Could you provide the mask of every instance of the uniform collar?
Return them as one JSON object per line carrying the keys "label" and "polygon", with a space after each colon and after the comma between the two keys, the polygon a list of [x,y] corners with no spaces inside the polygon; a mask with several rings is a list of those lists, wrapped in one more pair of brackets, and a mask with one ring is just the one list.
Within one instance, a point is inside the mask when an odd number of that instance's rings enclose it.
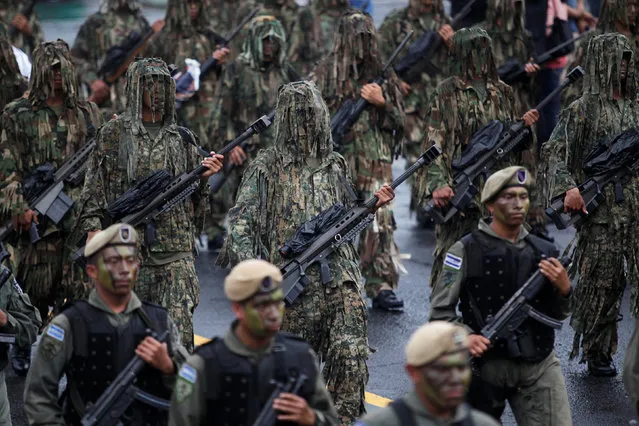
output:
{"label": "uniform collar", "polygon": [[[93,306],[97,308],[110,314],[116,315],[104,302],[98,294],[96,289],[93,289],[90,294],[88,299],[88,303]],[[140,308],[141,308],[141,301],[133,291],[131,293],[131,298],[126,308],[122,313],[128,314]]]}
{"label": "uniform collar", "polygon": [[428,411],[419,398],[416,391],[413,389],[404,396],[404,401],[418,417],[429,419],[435,423],[433,424],[449,424],[453,425],[462,424],[462,421],[467,418],[470,414],[469,408],[466,404],[462,404],[457,408],[455,416],[451,421],[445,421],[434,416]]}
{"label": "uniform collar", "polygon": [[[490,218],[482,218],[479,222],[478,229],[483,232],[495,238],[496,238],[513,243],[508,239],[504,238],[496,234],[490,226],[492,219]],[[515,244],[520,242],[527,237],[529,233],[526,228],[522,224],[519,234],[516,239]]]}
{"label": "uniform collar", "polygon": [[255,349],[249,347],[240,340],[235,333],[235,329],[238,324],[238,320],[235,320],[224,337],[224,342],[229,349],[230,350],[237,355],[249,358],[259,358],[265,354],[270,352],[273,346],[274,339],[272,339],[269,345],[265,348]]}

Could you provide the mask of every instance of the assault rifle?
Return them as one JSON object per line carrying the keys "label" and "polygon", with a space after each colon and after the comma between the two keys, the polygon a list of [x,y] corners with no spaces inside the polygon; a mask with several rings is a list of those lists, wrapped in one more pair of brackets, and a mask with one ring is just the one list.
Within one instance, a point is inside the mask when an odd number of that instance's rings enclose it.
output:
{"label": "assault rifle", "polygon": [[308,378],[305,374],[300,374],[297,378],[293,377],[289,377],[287,383],[283,384],[278,382],[275,383],[275,388],[264,405],[258,417],[253,424],[253,426],[274,426],[277,421],[277,414],[273,408],[273,401],[279,397],[281,393],[291,393],[297,395]]}
{"label": "assault rifle", "polygon": [[[531,318],[545,325],[555,329],[560,329],[562,325],[561,321],[553,319],[531,307],[529,303],[534,300],[537,295],[546,283],[547,280],[538,269],[509,300],[502,307],[496,315],[487,317],[486,325],[481,329],[481,334],[493,343],[498,339],[506,339],[509,343],[509,350],[511,344],[515,343],[511,338],[516,331],[526,319]],[[564,267],[568,267],[571,261],[570,257],[563,257],[560,261]]]}
{"label": "assault rifle", "polygon": [[[193,85],[195,78],[200,79],[204,78],[212,71],[218,68],[218,61],[214,58],[209,58],[201,67],[198,61],[191,59],[192,63],[196,70],[189,71],[190,66],[183,72],[178,73],[174,78],[176,81],[176,94],[180,95],[180,99],[176,101],[176,109],[180,109],[185,101],[191,98],[195,92],[191,87]],[[249,15],[244,18],[228,37],[224,38],[218,43],[220,48],[226,47],[239,33],[248,22],[259,12],[260,8],[255,8]],[[197,71],[199,68],[199,74]]]}
{"label": "assault rifle", "polygon": [[[95,147],[95,129],[91,126],[89,132],[90,141],[64,163],[53,175],[50,181],[45,181],[45,187],[32,201],[28,200],[29,205],[37,214],[41,222],[45,218],[57,225],[73,207],[74,202],[64,191],[66,185],[77,186],[82,183],[87,165],[88,158]],[[4,227],[0,228],[0,244],[4,243],[15,231],[13,222],[9,221]],[[29,231],[31,244],[40,240],[38,225],[33,221]],[[0,257],[4,258],[8,257],[8,253],[2,245],[0,251]],[[46,167],[51,165],[43,165]]]}
{"label": "assault rifle", "polygon": [[[624,201],[623,187],[639,172],[639,128],[633,127],[614,137],[613,143],[604,145],[608,147],[603,157],[613,163],[611,167],[601,167],[589,178],[584,182],[578,188],[589,214],[593,213],[604,200],[603,188],[610,184],[614,185],[615,202],[620,203]],[[564,212],[564,205],[565,193],[551,199],[550,205],[545,212],[549,219],[551,219],[558,229],[565,229],[570,226],[582,223],[588,216],[582,212]],[[615,142],[622,144],[622,149],[617,149]],[[583,166],[586,171],[588,163]],[[594,160],[599,159],[595,156]]]}
{"label": "assault rifle", "polygon": [[[28,21],[33,13],[35,6],[37,2],[36,0],[31,0],[26,3],[20,11],[19,14],[24,15],[27,20]],[[9,30],[9,35],[10,37],[14,37],[18,34],[19,30],[14,26],[12,24]]]}
{"label": "assault rifle", "polygon": [[[147,364],[143,359],[136,355],[134,357],[118,375],[110,385],[105,390],[95,403],[89,407],[87,411],[81,419],[82,426],[120,426],[124,424],[120,419],[135,400],[164,411],[169,411],[169,401],[157,397],[141,390],[134,385],[138,375]],[[170,332],[166,331],[159,335],[152,333],[151,335],[160,342],[165,342]]]}
{"label": "assault rifle", "polygon": [[[501,80],[510,85],[526,79],[527,75],[525,69],[525,65],[520,64],[518,60],[511,58],[498,68],[498,73]],[[589,33],[585,32],[580,35],[570,40],[568,40],[543,53],[537,57],[533,59],[533,63],[541,66],[557,57],[557,53],[562,51],[566,47],[574,43]]]}
{"label": "assault rifle", "polygon": [[[438,32],[432,31],[426,31],[421,37],[416,40],[410,45],[406,54],[398,63],[394,69],[397,75],[405,82],[411,84],[419,80],[422,72],[426,72],[432,77],[442,72],[437,66],[432,63],[431,58],[440,47],[443,41]],[[476,0],[470,0],[466,5],[453,19],[451,23],[451,27],[456,30],[460,23],[470,12]]]}
{"label": "assault rifle", "polygon": [[[282,249],[280,251],[284,257],[290,258],[294,256],[281,270],[283,277],[282,287],[284,291],[287,304],[292,305],[309,283],[306,273],[307,268],[316,263],[320,264],[320,275],[323,284],[331,283],[332,279],[328,263],[328,256],[342,245],[353,240],[374,220],[376,208],[377,198],[373,196],[362,205],[354,207],[332,219],[326,226],[327,230],[316,235],[313,240],[308,242],[300,253]],[[389,185],[394,189],[415,173],[421,167],[431,164],[441,153],[441,147],[433,145],[419,157],[417,161]],[[317,215],[321,216],[336,206],[334,206]],[[290,240],[285,246],[292,246]],[[304,229],[304,223],[300,229]]]}
{"label": "assault rifle", "polygon": [[[526,127],[523,121],[517,121],[504,131],[492,142],[477,154],[469,156],[467,161],[461,163],[465,166],[454,176],[452,187],[455,194],[448,204],[447,211],[435,206],[434,200],[431,199],[425,208],[424,213],[432,217],[436,223],[444,223],[448,221],[459,212],[464,210],[472,201],[474,197],[479,191],[478,181],[480,177],[488,175],[494,166],[505,159],[513,151],[524,144],[531,136],[532,132],[530,128]],[[580,66],[570,72],[563,83],[537,105],[535,109],[540,110],[562,90],[583,76],[584,72]],[[472,152],[475,144],[479,145],[485,141],[481,138],[476,138],[476,135],[482,136],[484,129],[501,125],[499,121],[493,121],[476,133],[466,149],[468,152]],[[462,160],[467,156],[462,155]]]}
{"label": "assault rifle", "polygon": [[[126,223],[136,227],[142,224],[146,225],[144,241],[148,248],[156,239],[155,219],[163,213],[170,210],[196,192],[200,181],[200,175],[208,169],[201,165],[192,171],[182,174],[172,180],[168,185],[158,188],[159,192],[152,200],[141,209],[129,214],[122,218],[117,218],[119,222]],[[224,155],[228,154],[231,150],[255,134],[261,133],[272,124],[272,117],[262,116],[248,127],[242,134],[222,148],[218,153]],[[83,246],[72,255],[72,261],[82,263],[84,259],[84,253],[85,247]],[[210,155],[200,148],[200,154]]]}
{"label": "assault rifle", "polygon": [[[350,131],[352,126],[356,123],[364,109],[369,105],[368,101],[361,97],[356,101],[349,99],[344,101],[340,108],[332,118],[330,123],[333,142],[336,147],[341,147],[344,136]],[[383,68],[380,75],[374,82],[380,86],[386,78],[386,73],[398,55],[415,32],[411,31],[405,37],[390,57],[386,64]]]}

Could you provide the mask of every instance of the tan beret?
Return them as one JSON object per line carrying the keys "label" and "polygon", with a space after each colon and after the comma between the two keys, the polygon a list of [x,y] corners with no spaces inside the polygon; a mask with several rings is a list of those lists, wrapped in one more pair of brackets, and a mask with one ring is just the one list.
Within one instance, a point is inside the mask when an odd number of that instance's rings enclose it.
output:
{"label": "tan beret", "polygon": [[89,257],[106,247],[118,245],[124,245],[137,246],[138,240],[138,233],[131,225],[119,223],[112,225],[106,229],[101,231],[94,235],[92,239],[87,244],[85,248],[85,257]]}
{"label": "tan beret", "polygon": [[508,187],[518,186],[527,188],[528,190],[533,184],[533,177],[526,168],[519,166],[512,166],[493,173],[486,181],[481,196],[481,202],[484,203],[489,201],[500,193],[504,189]]}
{"label": "tan beret", "polygon": [[224,286],[225,294],[230,301],[239,302],[246,300],[258,293],[269,293],[279,288],[282,278],[279,268],[268,262],[263,260],[254,259],[241,262],[233,268],[225,280]]}
{"label": "tan beret", "polygon": [[457,352],[468,348],[468,332],[463,327],[444,321],[433,321],[422,326],[412,334],[408,343],[405,349],[407,365],[416,366],[421,366],[434,361],[438,358],[443,355]]}

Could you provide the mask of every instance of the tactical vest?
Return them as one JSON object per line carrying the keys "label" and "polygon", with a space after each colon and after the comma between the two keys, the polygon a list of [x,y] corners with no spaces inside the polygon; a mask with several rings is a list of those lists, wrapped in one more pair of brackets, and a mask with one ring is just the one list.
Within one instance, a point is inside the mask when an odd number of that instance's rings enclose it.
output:
{"label": "tactical vest", "polygon": [[[76,301],[63,312],[70,321],[73,339],[73,354],[65,372],[67,376],[67,391],[63,394],[66,424],[80,424],[81,415],[90,403],[94,403],[134,356],[136,347],[148,334],[147,330],[152,329],[162,334],[167,328],[167,311],[159,306],[144,302],[142,307],[147,318],[143,318],[143,314],[133,315],[127,324],[118,328],[111,325],[105,312],[96,308],[85,301]],[[145,425],[152,426],[168,424],[168,414],[141,403],[135,401],[121,420],[124,425]],[[162,380],[162,372],[147,365],[139,374],[135,385],[141,389],[160,398],[170,399],[170,389],[166,388]]]}
{"label": "tactical vest", "polygon": [[[476,331],[480,331],[491,315],[497,314],[500,309],[538,268],[538,264],[543,256],[556,257],[558,252],[554,245],[545,240],[530,234],[523,240],[527,243],[521,248],[477,230],[461,238],[465,250],[466,276],[460,296],[460,309],[464,323]],[[486,354],[484,358],[517,359],[536,363],[546,358],[554,348],[554,329],[528,318],[514,334],[513,340],[498,339]],[[557,296],[551,284],[547,283],[530,305],[544,313],[548,313],[550,307],[555,306]]]}
{"label": "tactical vest", "polygon": [[[271,351],[265,355],[256,363],[245,357],[236,354],[227,347],[222,339],[215,339],[195,350],[205,360],[207,409],[206,420],[203,424],[225,426],[249,426],[253,424],[275,388],[274,380],[280,383],[286,383],[289,377],[297,377],[304,373],[308,378],[297,395],[309,401],[313,397],[317,368],[316,361],[311,354],[308,344],[298,336],[286,333],[278,333]],[[291,423],[277,421],[277,426]]]}

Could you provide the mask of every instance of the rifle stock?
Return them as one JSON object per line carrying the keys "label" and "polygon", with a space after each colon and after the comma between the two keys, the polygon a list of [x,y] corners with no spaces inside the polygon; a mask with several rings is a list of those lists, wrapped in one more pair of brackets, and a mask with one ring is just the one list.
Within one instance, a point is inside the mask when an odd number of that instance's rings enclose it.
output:
{"label": "rifle stock", "polygon": [[[332,280],[327,257],[340,246],[356,238],[374,219],[374,213],[376,209],[377,198],[373,196],[363,204],[352,208],[343,214],[333,225],[330,230],[318,236],[309,247],[281,268],[283,278],[282,287],[284,291],[286,303],[291,306],[309,283],[305,273],[307,268],[316,263],[320,264],[320,277],[324,284],[330,283]],[[441,154],[441,148],[434,145],[421,155],[417,161],[389,185],[394,189],[415,173],[420,168],[430,164]]]}
{"label": "rifle stock", "polygon": [[[498,143],[491,149],[480,156],[474,163],[455,175],[452,186],[455,193],[445,209],[438,208],[432,199],[427,204],[423,213],[433,218],[436,223],[440,224],[448,222],[454,216],[468,207],[473,200],[475,195],[479,192],[478,179],[482,176],[488,176],[494,166],[504,159],[514,150],[523,144],[531,134],[531,129],[525,127],[523,120],[513,123],[510,128],[503,132]],[[569,74],[564,82],[537,105],[535,109],[539,110],[543,108],[559,93],[565,88],[583,76],[584,72],[581,67],[577,67]]]}

